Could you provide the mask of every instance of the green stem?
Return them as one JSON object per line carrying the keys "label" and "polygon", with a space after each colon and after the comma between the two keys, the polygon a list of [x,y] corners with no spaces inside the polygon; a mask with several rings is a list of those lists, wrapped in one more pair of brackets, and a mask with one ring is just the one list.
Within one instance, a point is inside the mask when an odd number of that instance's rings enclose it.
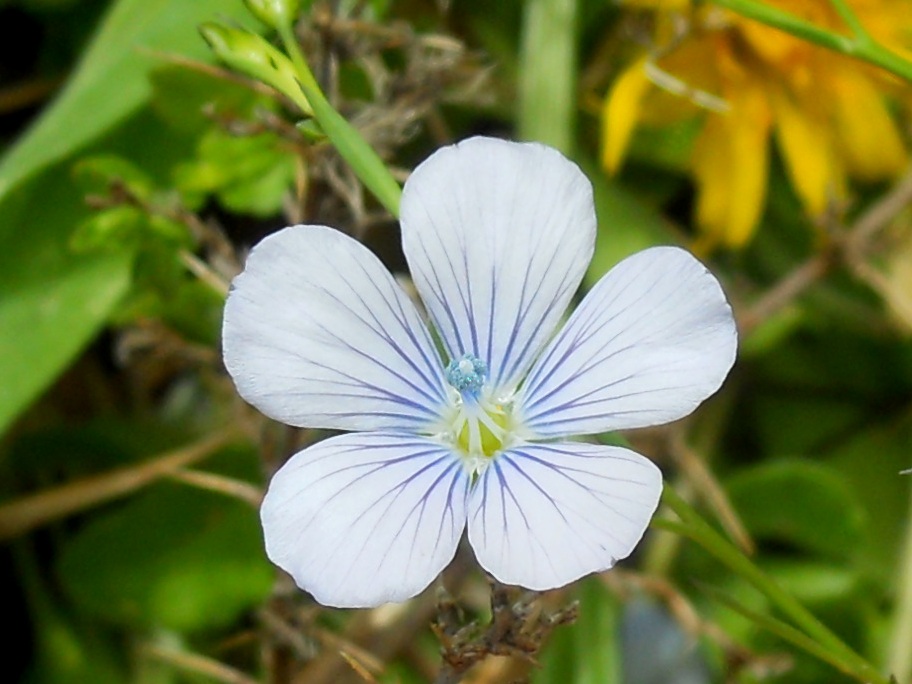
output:
{"label": "green stem", "polygon": [[394,217],[398,217],[401,194],[401,188],[377,153],[347,120],[335,110],[325,96],[308,65],[295,36],[291,24],[287,23],[276,27],[286,51],[292,60],[301,90],[314,114],[315,119],[338,152],[352,168],[362,182]]}
{"label": "green stem", "polygon": [[887,666],[898,682],[908,682],[912,676],[912,490],[910,490],[910,512],[906,522],[906,530],[897,582],[899,592],[891,634]]}
{"label": "green stem", "polygon": [[319,85],[315,78],[306,61],[295,36],[291,24],[284,24],[276,27],[285,49],[291,59],[300,80],[303,85],[309,88],[320,90]]}
{"label": "green stem", "polygon": [[844,22],[849,28],[857,40],[864,41],[873,42],[870,35],[860,21],[854,12],[849,6],[846,0],[831,0],[831,4]]}
{"label": "green stem", "polygon": [[567,154],[572,154],[575,127],[578,30],[578,13],[577,0],[531,0],[525,4],[523,17],[521,57],[518,87],[519,91],[518,124],[519,134],[522,139],[539,141],[550,145]]}
{"label": "green stem", "polygon": [[829,31],[784,11],[755,0],[707,0],[713,4],[726,8],[739,14],[808,41],[880,67],[887,71],[912,83],[912,62],[902,57],[872,40],[843,0],[832,0],[834,6],[852,30],[854,35],[849,36]]}
{"label": "green stem", "polygon": [[663,527],[684,535],[693,540],[764,594],[805,633],[823,646],[831,650],[838,659],[848,664],[863,681],[879,684],[889,684],[889,680],[879,673],[876,668],[847,645],[795,599],[785,591],[713,528],[667,484],[663,491],[663,501],[681,518],[682,524],[671,521],[659,521]]}

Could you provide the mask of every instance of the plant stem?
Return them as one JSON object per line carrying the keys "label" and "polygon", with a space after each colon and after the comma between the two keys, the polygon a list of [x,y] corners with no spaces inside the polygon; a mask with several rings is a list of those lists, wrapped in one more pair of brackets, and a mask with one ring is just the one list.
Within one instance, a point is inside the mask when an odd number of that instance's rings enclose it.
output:
{"label": "plant stem", "polygon": [[522,31],[522,44],[520,58],[518,124],[521,139],[534,140],[548,144],[567,154],[572,154],[576,108],[578,9],[577,0],[531,0],[525,4]]}
{"label": "plant stem", "polygon": [[899,682],[908,682],[912,676],[912,490],[910,490],[910,511],[906,523],[906,530],[897,582],[898,596],[888,653],[887,668]]}
{"label": "plant stem", "polygon": [[833,652],[835,658],[847,664],[862,681],[879,684],[888,684],[889,680],[882,675],[866,660],[847,645],[836,635],[720,534],[715,531],[699,514],[667,484],[663,491],[663,500],[681,519],[681,524],[665,521],[664,527],[684,535],[696,542],[763,593],[804,632],[820,644]]}
{"label": "plant stem", "polygon": [[401,189],[386,165],[376,152],[361,135],[342,115],[338,113],[327,99],[307,64],[290,24],[277,26],[278,33],[295,69],[302,94],[306,99],[318,123],[337,151],[352,168],[362,182],[394,217],[398,217]]}
{"label": "plant stem", "polygon": [[756,0],[707,0],[711,3],[728,9],[739,14],[808,41],[880,67],[887,71],[912,83],[912,62],[893,52],[872,39],[843,0],[832,0],[834,7],[852,31],[853,35],[849,36],[829,31],[794,15]]}
{"label": "plant stem", "polygon": [[862,41],[872,41],[871,37],[848,4],[845,0],[831,0],[831,4],[849,28],[857,40]]}

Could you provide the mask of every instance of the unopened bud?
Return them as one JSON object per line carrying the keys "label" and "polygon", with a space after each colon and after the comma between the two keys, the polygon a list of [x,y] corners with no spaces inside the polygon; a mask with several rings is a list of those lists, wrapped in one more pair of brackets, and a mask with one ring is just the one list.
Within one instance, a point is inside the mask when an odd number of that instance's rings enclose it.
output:
{"label": "unopened bud", "polygon": [[297,16],[300,4],[299,0],[245,0],[246,5],[250,12],[266,25],[275,28],[292,24]]}
{"label": "unopened bud", "polygon": [[218,58],[231,68],[261,81],[275,88],[291,99],[309,115],[312,111],[299,86],[295,70],[289,58],[259,35],[244,30],[228,27],[213,23],[206,23],[199,28],[200,32]]}

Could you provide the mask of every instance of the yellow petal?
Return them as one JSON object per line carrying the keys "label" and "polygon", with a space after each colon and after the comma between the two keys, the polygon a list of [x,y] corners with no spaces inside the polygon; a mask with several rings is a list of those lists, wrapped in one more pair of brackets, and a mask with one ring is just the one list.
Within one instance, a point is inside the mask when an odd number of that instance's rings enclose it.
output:
{"label": "yellow petal", "polygon": [[699,188],[697,207],[697,221],[706,232],[710,241],[736,248],[743,246],[751,237],[761,214],[765,201],[768,165],[768,147],[767,140],[770,124],[770,111],[762,85],[753,81],[737,84],[727,98],[731,104],[731,111],[725,115],[711,115],[694,150],[694,167]]}
{"label": "yellow petal", "polygon": [[834,121],[838,141],[849,173],[860,179],[870,181],[886,179],[901,174],[909,161],[899,132],[879,92],[865,76],[854,71],[843,71],[836,80],[834,91]]}
{"label": "yellow petal", "polygon": [[696,220],[702,232],[706,248],[711,248],[722,242],[728,221],[729,201],[731,194],[731,153],[729,137],[721,115],[710,115],[694,146],[692,161],[697,189],[697,194],[695,210]]}
{"label": "yellow petal", "polygon": [[830,132],[823,120],[810,109],[807,102],[801,103],[794,100],[792,94],[777,90],[773,102],[777,142],[785,163],[786,170],[793,186],[809,214],[816,216],[823,214],[833,198],[843,196],[842,171],[837,166]]}
{"label": "yellow petal", "polygon": [[615,82],[605,101],[602,111],[602,163],[609,172],[614,173],[619,167],[627,148],[633,131],[639,117],[642,99],[650,84],[645,68],[648,58],[643,57],[627,68]]}

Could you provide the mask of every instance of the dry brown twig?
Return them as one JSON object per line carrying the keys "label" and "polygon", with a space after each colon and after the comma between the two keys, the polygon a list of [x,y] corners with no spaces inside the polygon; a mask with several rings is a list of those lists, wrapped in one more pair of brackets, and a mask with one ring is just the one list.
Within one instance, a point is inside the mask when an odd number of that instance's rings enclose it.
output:
{"label": "dry brown twig", "polygon": [[833,267],[841,263],[848,265],[856,274],[865,272],[861,265],[871,254],[870,246],[882,230],[907,206],[912,202],[912,169],[905,176],[877,201],[861,214],[851,227],[837,235],[825,249],[816,253],[784,277],[742,313],[739,317],[740,328],[745,335],[792,302],[812,285],[830,272]]}
{"label": "dry brown twig", "polygon": [[555,627],[575,621],[578,613],[578,604],[574,602],[567,606],[553,611],[545,610],[540,601],[540,593],[507,586],[492,580],[490,584],[492,618],[487,628],[482,631],[475,622],[466,623],[459,607],[449,596],[443,596],[439,605],[437,619],[432,627],[440,642],[443,663],[435,684],[456,684],[469,669],[489,656],[515,656],[537,665],[535,658]]}
{"label": "dry brown twig", "polygon": [[172,474],[176,471],[205,458],[238,438],[238,434],[232,429],[227,428],[187,446],[166,452],[144,462],[67,483],[63,485],[20,498],[0,506],[0,539],[7,539],[26,533],[37,527],[78,513],[111,500],[128,494]]}

